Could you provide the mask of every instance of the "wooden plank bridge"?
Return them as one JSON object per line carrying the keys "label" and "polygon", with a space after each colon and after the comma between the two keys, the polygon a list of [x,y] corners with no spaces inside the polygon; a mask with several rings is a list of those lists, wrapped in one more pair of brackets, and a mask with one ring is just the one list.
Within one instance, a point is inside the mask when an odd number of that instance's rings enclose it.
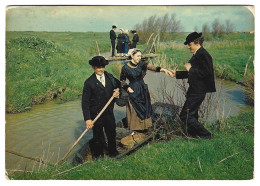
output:
{"label": "wooden plank bridge", "polygon": [[[130,59],[127,57],[129,56],[115,56],[113,57],[109,56],[104,58],[109,61],[121,61]],[[141,56],[142,60],[146,59],[145,60],[153,58],[160,56],[161,55],[157,54],[150,53],[148,54],[142,54],[142,58]]]}

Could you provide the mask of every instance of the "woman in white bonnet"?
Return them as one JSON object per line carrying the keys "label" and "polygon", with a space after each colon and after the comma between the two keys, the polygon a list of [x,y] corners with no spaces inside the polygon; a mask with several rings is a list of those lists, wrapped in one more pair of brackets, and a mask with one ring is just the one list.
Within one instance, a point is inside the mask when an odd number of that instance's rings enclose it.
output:
{"label": "woman in white bonnet", "polygon": [[[120,76],[120,80],[122,84],[124,89],[128,92],[129,98],[126,110],[127,120],[130,131],[146,132],[148,128],[152,126],[151,111],[152,113],[151,101],[149,92],[148,87],[145,83],[143,79],[146,74],[146,70],[151,70],[157,72],[163,72],[172,77],[174,75],[169,70],[149,64],[148,65],[145,61],[141,61],[141,50],[137,49],[132,49],[129,51],[130,55],[129,58],[131,59],[128,63],[123,66],[121,72]],[[126,82],[126,79],[130,81],[129,86]]]}

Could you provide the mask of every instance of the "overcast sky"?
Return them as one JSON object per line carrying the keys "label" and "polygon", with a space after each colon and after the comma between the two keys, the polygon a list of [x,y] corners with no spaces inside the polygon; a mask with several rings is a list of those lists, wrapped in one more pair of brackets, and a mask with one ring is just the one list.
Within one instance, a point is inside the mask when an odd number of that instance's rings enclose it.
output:
{"label": "overcast sky", "polygon": [[161,16],[167,13],[172,14],[172,13],[176,14],[176,18],[181,21],[182,31],[187,32],[193,31],[195,26],[201,31],[202,25],[205,23],[211,24],[216,18],[223,23],[228,19],[234,26],[234,31],[254,30],[254,16],[250,10],[243,6],[15,6],[8,6],[6,13],[6,31],[57,31],[61,32],[65,31],[80,32],[92,31],[97,32],[105,32],[110,30],[112,25],[115,24],[118,28],[129,29],[129,30],[133,29],[135,24],[142,23],[143,20],[153,15]]}

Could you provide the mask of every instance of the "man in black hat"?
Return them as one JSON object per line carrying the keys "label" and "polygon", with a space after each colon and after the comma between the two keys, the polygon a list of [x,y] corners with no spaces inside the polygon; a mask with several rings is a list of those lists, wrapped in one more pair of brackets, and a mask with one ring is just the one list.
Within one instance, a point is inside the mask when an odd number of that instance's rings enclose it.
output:
{"label": "man in black hat", "polygon": [[199,108],[205,97],[206,93],[211,92],[216,92],[214,77],[214,73],[212,59],[211,55],[203,48],[203,44],[204,38],[202,37],[202,33],[193,32],[186,37],[186,41],[184,43],[193,54],[192,58],[186,63],[184,67],[185,67],[186,71],[176,71],[175,73],[176,79],[181,79],[188,78],[189,87],[186,96],[186,100],[180,114],[180,118],[184,124],[187,132],[189,136],[196,137],[200,137],[206,139],[211,139],[212,135],[198,120],[198,112]]}
{"label": "man in black hat", "polygon": [[112,48],[112,57],[116,55],[114,55],[115,49],[115,45],[116,35],[115,31],[117,27],[114,25],[113,24],[112,29],[110,32],[110,37]]}
{"label": "man in black hat", "polygon": [[108,152],[110,157],[115,157],[118,153],[116,147],[116,129],[115,118],[113,113],[114,103],[115,103],[114,99],[93,126],[93,121],[112,96],[117,97],[119,96],[119,92],[115,90],[120,87],[120,81],[113,77],[113,75],[106,72],[105,70],[105,66],[108,65],[108,61],[104,57],[100,56],[94,56],[89,62],[95,72],[85,81],[83,90],[82,99],[82,106],[83,114],[87,129],[93,128],[93,139],[89,142],[93,157],[96,158],[103,157],[106,146],[103,130],[104,127],[108,142]]}
{"label": "man in black hat", "polygon": [[137,33],[136,34],[136,30],[132,30],[131,33],[134,34],[132,41],[131,48],[132,50],[132,48],[136,48],[137,42],[139,41],[139,37]]}

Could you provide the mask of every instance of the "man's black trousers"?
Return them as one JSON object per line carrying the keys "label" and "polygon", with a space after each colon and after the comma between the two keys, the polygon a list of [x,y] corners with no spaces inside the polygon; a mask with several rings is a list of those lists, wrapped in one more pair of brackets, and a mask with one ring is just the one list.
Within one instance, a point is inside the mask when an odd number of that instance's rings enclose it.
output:
{"label": "man's black trousers", "polygon": [[198,112],[199,108],[205,97],[206,93],[198,94],[194,94],[188,93],[187,96],[187,98],[180,114],[180,118],[182,121],[184,125],[184,128],[190,136],[194,137],[211,138],[211,133],[206,129],[204,127],[198,120]]}
{"label": "man's black trousers", "polygon": [[137,42],[133,42],[131,45],[131,49],[136,48]]}
{"label": "man's black trousers", "polygon": [[115,53],[115,40],[111,40],[112,50],[112,57],[115,56],[114,51]]}
{"label": "man's black trousers", "polygon": [[108,143],[108,154],[112,156],[117,155],[116,144],[116,128],[115,119],[113,113],[112,115],[108,113],[105,112],[94,124],[93,131],[93,138],[90,142],[90,147],[94,157],[97,158],[104,155],[104,150],[106,147],[105,139],[103,129],[104,128],[106,135]]}

